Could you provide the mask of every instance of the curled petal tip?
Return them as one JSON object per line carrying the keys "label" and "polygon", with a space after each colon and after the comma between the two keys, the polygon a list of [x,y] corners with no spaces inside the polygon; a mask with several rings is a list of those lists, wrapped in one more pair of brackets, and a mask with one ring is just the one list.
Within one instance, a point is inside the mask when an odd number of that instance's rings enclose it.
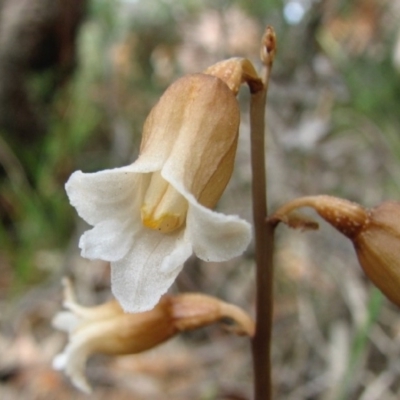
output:
{"label": "curled petal tip", "polygon": [[247,83],[252,93],[257,92],[263,89],[264,86],[253,65],[248,59],[236,57],[216,63],[205,70],[203,73],[215,76],[224,81],[236,96],[242,83]]}
{"label": "curled petal tip", "polygon": [[274,216],[267,218],[267,222],[271,224],[272,226],[276,226],[279,222],[281,222],[287,225],[291,228],[295,229],[299,229],[304,231],[309,230],[316,230],[319,228],[319,224],[311,218],[298,212],[292,212],[288,214],[280,216]]}

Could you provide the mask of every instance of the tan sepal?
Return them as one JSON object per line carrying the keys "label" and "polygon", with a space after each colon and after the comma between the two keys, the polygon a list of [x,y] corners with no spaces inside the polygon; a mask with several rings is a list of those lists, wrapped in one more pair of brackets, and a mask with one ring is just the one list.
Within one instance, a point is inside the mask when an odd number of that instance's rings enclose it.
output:
{"label": "tan sepal", "polygon": [[207,68],[203,73],[215,76],[225,82],[235,95],[237,94],[242,83],[247,83],[252,93],[257,92],[263,89],[263,84],[254,67],[248,59],[236,57],[238,58],[232,58],[217,63]]}
{"label": "tan sepal", "polygon": [[318,214],[343,234],[349,238],[353,238],[358,234],[369,219],[367,210],[358,204],[347,200],[325,195],[309,196],[295,199],[285,204],[276,211],[268,220],[271,224],[276,225],[280,222],[285,220],[294,211],[302,207],[310,207],[316,210]]}
{"label": "tan sepal", "polygon": [[377,287],[393,302],[400,307],[400,202],[385,202],[375,208],[369,210],[369,220],[360,233],[353,240],[359,261],[366,274]]}
{"label": "tan sepal", "polygon": [[238,101],[230,89],[220,78],[206,74],[194,74],[182,77],[169,87],[154,107],[146,120],[144,127],[139,160],[153,164],[157,163],[164,164],[163,171],[168,177],[194,196],[201,204],[209,208],[213,208],[222,194],[232,174],[236,152],[240,114]]}
{"label": "tan sepal", "polygon": [[[108,318],[101,318],[91,321],[86,321],[75,331],[75,335],[79,335],[85,338],[86,344],[90,354],[95,353],[114,355],[135,354],[152,348],[162,343],[175,335],[178,331],[174,326],[169,310],[169,298],[162,298],[160,302],[151,310],[146,312],[133,314],[117,312]],[[105,306],[110,303],[107,303],[102,306]],[[110,302],[114,305],[114,301]]]}
{"label": "tan sepal", "polygon": [[237,324],[229,330],[239,335],[246,335],[251,337],[254,335],[255,327],[254,321],[247,313],[237,306],[224,302],[216,298],[201,294],[193,293],[186,293],[171,298],[171,313],[174,320],[176,328],[181,331],[188,331],[203,327],[219,321],[225,318],[230,318]]}
{"label": "tan sepal", "polygon": [[64,286],[64,300],[63,305],[75,315],[82,320],[74,331],[72,336],[79,335],[86,344],[89,353],[117,354],[128,354],[140,352],[155,346],[165,341],[178,332],[174,326],[170,312],[170,300],[168,296],[164,296],[156,306],[151,310],[146,312],[133,314],[125,313],[119,304],[115,299],[97,306],[91,307],[85,307],[76,302],[73,287],[69,279],[64,278],[62,282]]}

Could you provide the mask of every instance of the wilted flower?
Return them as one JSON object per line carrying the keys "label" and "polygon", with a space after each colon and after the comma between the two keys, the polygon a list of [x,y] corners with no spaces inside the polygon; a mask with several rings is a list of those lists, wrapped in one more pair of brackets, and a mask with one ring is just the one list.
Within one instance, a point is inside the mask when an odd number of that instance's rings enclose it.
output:
{"label": "wilted flower", "polygon": [[139,158],[129,166],[87,174],[77,171],[70,178],[65,187],[71,203],[82,218],[95,227],[82,235],[79,245],[84,257],[110,261],[112,269],[112,291],[125,311],[136,312],[151,309],[170,286],[180,271],[185,260],[194,252],[200,258],[207,261],[224,261],[241,254],[249,243],[251,236],[249,224],[235,216],[227,216],[211,211],[221,196],[231,176],[236,150],[240,115],[238,103],[234,95],[241,81],[246,80],[254,91],[259,87],[260,81],[250,63],[242,59],[234,59],[227,62],[225,69],[218,64],[216,76],[212,76],[213,71],[185,76],[170,86],[150,113],[145,123]]}
{"label": "wilted flower", "polygon": [[[366,274],[371,280],[391,301],[400,307],[400,203],[387,201],[372,209],[367,209],[358,204],[347,200],[324,195],[298,198],[286,204],[276,211],[270,219],[270,223],[284,222],[291,225],[292,213],[295,209],[306,206],[314,208],[324,219],[352,241],[359,261]],[[312,226],[305,218],[302,224],[296,223],[298,227]]]}
{"label": "wilted flower", "polygon": [[65,295],[64,306],[71,311],[64,311],[57,314],[53,321],[55,327],[69,333],[69,341],[63,352],[54,358],[53,364],[54,368],[65,371],[75,386],[85,392],[89,393],[91,388],[86,379],[84,371],[87,359],[94,354],[122,355],[139,353],[154,347],[180,332],[196,329],[213,323],[225,318],[230,318],[236,322],[235,333],[244,335],[253,336],[254,332],[254,322],[242,309],[209,296],[198,294],[183,294],[176,296],[164,296],[152,310],[146,312],[133,314],[125,313],[117,301],[111,301],[96,307],[83,307],[76,302],[70,282],[65,280]]}

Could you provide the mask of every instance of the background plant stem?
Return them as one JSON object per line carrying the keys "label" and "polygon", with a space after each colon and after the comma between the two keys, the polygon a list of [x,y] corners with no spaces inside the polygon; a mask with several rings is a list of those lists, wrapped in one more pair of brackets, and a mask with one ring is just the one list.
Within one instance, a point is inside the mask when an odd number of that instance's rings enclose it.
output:
{"label": "background plant stem", "polygon": [[269,78],[275,51],[275,35],[272,28],[268,27],[263,38],[261,56],[265,66],[264,89],[252,94],[250,106],[251,146],[252,186],[253,214],[255,234],[256,284],[256,332],[252,343],[254,376],[254,400],[268,400],[272,398],[271,367],[271,340],[273,309],[273,239],[274,229],[272,225],[266,223],[267,213],[267,192],[265,158],[265,112],[266,100]]}

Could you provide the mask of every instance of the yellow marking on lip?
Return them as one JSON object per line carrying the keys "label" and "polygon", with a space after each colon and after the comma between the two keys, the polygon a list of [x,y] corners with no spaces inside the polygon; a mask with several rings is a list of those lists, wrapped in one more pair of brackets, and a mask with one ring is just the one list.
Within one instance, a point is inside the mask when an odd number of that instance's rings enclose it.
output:
{"label": "yellow marking on lip", "polygon": [[157,218],[154,218],[153,215],[149,215],[146,211],[145,207],[142,207],[141,212],[142,222],[144,226],[151,229],[160,231],[162,233],[170,233],[176,230],[183,224],[183,220],[182,216],[174,214],[165,214]]}
{"label": "yellow marking on lip", "polygon": [[141,208],[141,217],[143,225],[151,229],[159,231],[163,233],[169,233],[174,231],[181,227],[185,221],[188,208],[188,202],[174,187],[162,178],[161,173],[158,171],[153,173],[150,183],[145,195],[144,202]]}

